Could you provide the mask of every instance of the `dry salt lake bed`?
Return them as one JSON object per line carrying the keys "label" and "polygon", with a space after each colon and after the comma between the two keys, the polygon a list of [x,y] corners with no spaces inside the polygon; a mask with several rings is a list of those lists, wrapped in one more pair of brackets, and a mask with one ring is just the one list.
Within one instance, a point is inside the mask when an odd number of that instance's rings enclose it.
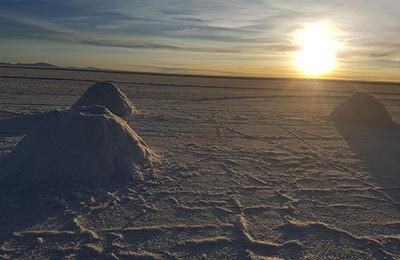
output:
{"label": "dry salt lake bed", "polygon": [[71,107],[95,81],[108,80],[115,82],[137,107],[139,114],[126,118],[129,124],[160,158],[160,163],[141,172],[144,178],[111,182],[107,184],[42,185],[26,188],[8,186],[0,189],[0,259],[275,259],[400,259],[400,134],[399,127],[335,125],[327,117],[334,108],[355,92],[361,91],[371,93],[384,104],[396,124],[400,124],[400,85],[332,81],[237,79],[205,77],[191,77],[62,70],[7,68],[0,68],[0,164],[4,163],[19,141],[28,133],[37,113]]}

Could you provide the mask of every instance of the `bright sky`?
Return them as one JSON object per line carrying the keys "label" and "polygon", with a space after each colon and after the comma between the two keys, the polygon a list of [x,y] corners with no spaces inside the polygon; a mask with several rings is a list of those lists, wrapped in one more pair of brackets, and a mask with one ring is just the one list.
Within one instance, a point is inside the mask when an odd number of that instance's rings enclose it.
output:
{"label": "bright sky", "polygon": [[[335,45],[334,66],[326,61],[322,65],[330,68],[319,77],[369,80],[400,81],[400,0],[315,0],[264,0],[231,1],[205,0],[130,0],[120,1],[98,0],[2,0],[0,4],[0,62],[49,62],[60,66],[95,67],[108,69],[199,74],[241,75],[250,76],[306,77],[304,66],[309,66],[308,71],[315,72],[319,64],[309,64],[314,58],[329,55],[325,52],[321,55],[313,51],[306,51],[302,45],[301,35],[308,26],[322,25]],[[309,54],[305,58],[298,53]],[[298,68],[303,61],[303,69]]]}

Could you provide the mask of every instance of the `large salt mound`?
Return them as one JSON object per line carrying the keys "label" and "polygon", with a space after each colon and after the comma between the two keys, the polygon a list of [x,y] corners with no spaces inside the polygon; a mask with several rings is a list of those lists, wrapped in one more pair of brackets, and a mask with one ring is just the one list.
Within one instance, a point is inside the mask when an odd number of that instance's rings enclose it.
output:
{"label": "large salt mound", "polygon": [[97,82],[87,90],[81,98],[72,106],[73,108],[83,106],[101,105],[107,107],[110,111],[119,116],[129,116],[137,112],[136,108],[133,104],[128,98],[114,83],[110,82]]}
{"label": "large salt mound", "polygon": [[330,115],[330,118],[334,121],[339,123],[344,122],[348,123],[349,122],[367,124],[391,124],[393,123],[392,119],[390,115],[387,111],[384,105],[376,98],[368,94],[364,93],[356,93],[341,104],[334,109]]}
{"label": "large salt mound", "polygon": [[149,147],[142,140],[129,126],[125,121],[112,113],[107,108],[100,106],[91,106],[65,110],[57,110],[45,114],[41,123],[21,141],[9,157],[4,167],[1,171],[4,182],[12,181],[19,182],[29,182],[46,181],[50,182],[79,181],[99,181],[113,177],[125,177],[134,176],[136,170],[141,166],[152,165],[156,159]]}

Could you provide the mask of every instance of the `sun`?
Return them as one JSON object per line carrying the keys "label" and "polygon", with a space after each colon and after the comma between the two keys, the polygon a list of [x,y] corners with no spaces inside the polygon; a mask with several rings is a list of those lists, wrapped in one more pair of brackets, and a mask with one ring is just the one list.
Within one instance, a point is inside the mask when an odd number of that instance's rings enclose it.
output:
{"label": "sun", "polygon": [[298,40],[302,48],[296,55],[296,63],[303,73],[312,76],[316,76],[324,74],[332,70],[335,66],[335,61],[337,49],[337,45],[332,38],[328,28],[320,24],[311,24],[302,30],[299,35]]}

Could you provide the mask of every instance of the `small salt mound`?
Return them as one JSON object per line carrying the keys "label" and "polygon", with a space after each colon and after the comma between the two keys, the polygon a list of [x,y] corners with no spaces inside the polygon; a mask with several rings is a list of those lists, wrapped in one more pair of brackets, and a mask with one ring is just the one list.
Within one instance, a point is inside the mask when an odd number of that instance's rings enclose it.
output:
{"label": "small salt mound", "polygon": [[44,115],[42,122],[25,137],[11,154],[1,172],[6,173],[2,176],[6,180],[29,182],[46,181],[50,182],[79,181],[100,181],[109,177],[125,177],[134,176],[136,170],[142,166],[151,165],[155,162],[156,158],[150,149],[125,121],[112,113],[107,108],[100,106],[91,106],[72,109],[51,111]]}
{"label": "small salt mound", "polygon": [[107,107],[110,111],[119,116],[129,116],[137,112],[136,108],[133,104],[128,98],[114,83],[110,82],[97,82],[87,90],[81,98],[72,106],[73,108],[83,106],[101,105]]}
{"label": "small salt mound", "polygon": [[331,119],[336,122],[348,122],[368,124],[391,124],[393,123],[392,119],[390,115],[387,111],[384,105],[376,98],[368,94],[364,93],[356,93],[341,104],[334,109],[330,115]]}

